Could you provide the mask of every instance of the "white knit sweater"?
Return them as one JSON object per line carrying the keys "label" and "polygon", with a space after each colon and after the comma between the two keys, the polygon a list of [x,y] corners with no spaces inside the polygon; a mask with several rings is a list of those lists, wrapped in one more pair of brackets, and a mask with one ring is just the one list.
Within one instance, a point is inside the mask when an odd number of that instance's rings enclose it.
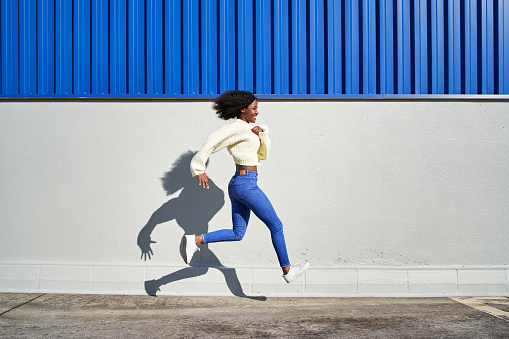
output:
{"label": "white knit sweater", "polygon": [[268,134],[268,127],[264,125],[259,126],[263,131],[257,135],[251,131],[251,126],[245,121],[237,118],[233,123],[225,125],[211,134],[199,152],[195,155],[191,161],[190,167],[193,177],[199,174],[204,173],[206,168],[205,164],[210,155],[226,147],[233,158],[235,163],[239,165],[251,166],[255,166],[259,165],[260,161],[266,159],[271,144]]}

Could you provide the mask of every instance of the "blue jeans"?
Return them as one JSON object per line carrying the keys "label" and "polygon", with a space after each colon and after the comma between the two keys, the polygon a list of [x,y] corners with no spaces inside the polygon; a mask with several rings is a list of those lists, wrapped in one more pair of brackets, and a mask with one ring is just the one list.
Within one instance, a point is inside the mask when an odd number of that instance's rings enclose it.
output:
{"label": "blue jeans", "polygon": [[266,224],[270,231],[273,246],[276,252],[280,266],[283,267],[290,265],[283,232],[283,226],[268,198],[257,185],[257,181],[258,173],[253,171],[241,171],[246,173],[242,175],[237,171],[229,183],[228,191],[232,206],[232,213],[233,229],[224,229],[208,233],[202,235],[204,243],[218,242],[223,241],[240,241],[244,237],[248,224],[251,210],[261,220]]}

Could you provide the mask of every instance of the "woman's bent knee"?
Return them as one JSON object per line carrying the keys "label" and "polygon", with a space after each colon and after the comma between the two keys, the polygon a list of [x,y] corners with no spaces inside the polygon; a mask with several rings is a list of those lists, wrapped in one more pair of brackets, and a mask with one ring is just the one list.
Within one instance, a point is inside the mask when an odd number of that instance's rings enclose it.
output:
{"label": "woman's bent knee", "polygon": [[234,236],[235,236],[233,240],[234,241],[241,241],[243,238],[245,234],[245,232],[234,232]]}
{"label": "woman's bent knee", "polygon": [[270,231],[272,235],[282,234],[283,232],[283,224],[281,223],[277,224],[276,224],[269,227]]}

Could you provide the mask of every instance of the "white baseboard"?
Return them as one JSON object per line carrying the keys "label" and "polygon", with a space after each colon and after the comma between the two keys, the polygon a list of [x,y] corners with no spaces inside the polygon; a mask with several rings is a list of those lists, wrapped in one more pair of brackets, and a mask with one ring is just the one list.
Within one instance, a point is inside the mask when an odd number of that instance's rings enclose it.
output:
{"label": "white baseboard", "polygon": [[283,297],[428,297],[451,296],[509,296],[509,266],[413,267],[311,267],[304,276],[287,285],[282,278],[280,269],[260,267],[249,268],[162,266],[39,264],[0,263],[0,292],[35,293],[112,294],[128,294],[145,295],[149,293],[159,295],[220,296],[243,295],[252,296]]}

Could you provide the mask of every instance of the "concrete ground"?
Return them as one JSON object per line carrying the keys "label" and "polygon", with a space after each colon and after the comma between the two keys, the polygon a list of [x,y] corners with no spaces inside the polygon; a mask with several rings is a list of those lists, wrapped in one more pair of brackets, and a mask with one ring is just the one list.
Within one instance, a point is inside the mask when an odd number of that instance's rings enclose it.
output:
{"label": "concrete ground", "polygon": [[448,298],[265,298],[158,296],[84,295],[56,294],[26,294],[4,293],[0,295],[0,337],[5,338],[118,338],[195,338],[267,337],[294,338],[453,338],[509,338],[509,298],[458,298],[459,301]]}

